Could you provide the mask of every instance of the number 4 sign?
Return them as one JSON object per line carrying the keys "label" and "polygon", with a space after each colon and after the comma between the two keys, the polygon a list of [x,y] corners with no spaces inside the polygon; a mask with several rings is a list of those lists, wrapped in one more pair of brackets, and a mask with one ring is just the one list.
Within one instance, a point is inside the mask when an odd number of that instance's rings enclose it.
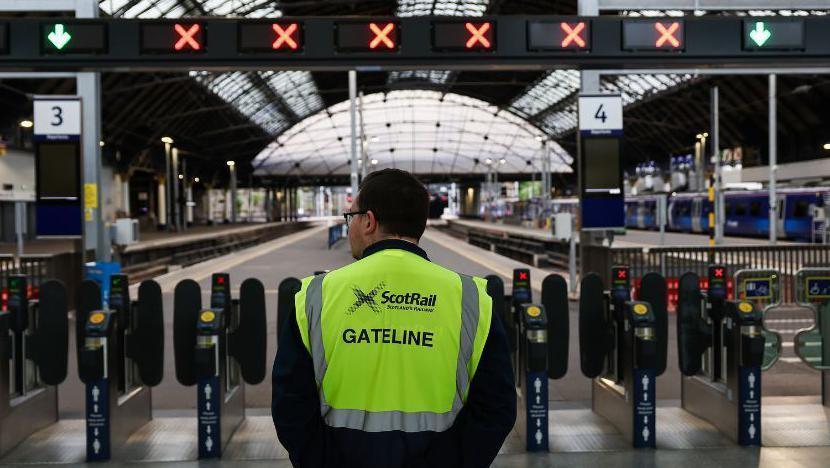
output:
{"label": "number 4 sign", "polygon": [[622,99],[620,95],[598,95],[594,96],[579,96],[579,128],[581,132],[585,132],[591,134],[609,134],[621,132],[623,128]]}
{"label": "number 4 sign", "polygon": [[71,97],[63,96],[59,97],[37,96],[34,101],[34,134],[46,137],[53,136],[78,136],[81,132],[81,102],[79,97]]}

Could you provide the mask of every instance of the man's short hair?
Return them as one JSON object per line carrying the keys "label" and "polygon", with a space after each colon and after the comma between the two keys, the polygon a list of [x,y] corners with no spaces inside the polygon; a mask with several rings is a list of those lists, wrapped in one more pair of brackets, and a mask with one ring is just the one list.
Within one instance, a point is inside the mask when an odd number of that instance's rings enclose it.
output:
{"label": "man's short hair", "polygon": [[357,200],[357,206],[360,211],[371,210],[374,214],[381,230],[384,234],[420,239],[425,229],[429,208],[429,195],[427,190],[421,182],[411,174],[402,170],[389,168],[370,173],[361,183]]}

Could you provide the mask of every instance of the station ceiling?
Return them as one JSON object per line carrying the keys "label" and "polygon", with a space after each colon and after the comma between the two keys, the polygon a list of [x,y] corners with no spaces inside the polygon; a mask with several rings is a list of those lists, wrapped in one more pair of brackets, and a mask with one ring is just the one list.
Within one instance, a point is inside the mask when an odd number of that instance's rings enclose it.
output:
{"label": "station ceiling", "polygon": [[[162,149],[160,136],[172,136],[201,177],[221,183],[227,160],[236,160],[243,179],[288,141],[297,138],[298,131],[325,120],[330,126],[348,98],[347,72],[270,71],[262,72],[230,72],[222,73],[103,73],[103,139],[110,155],[117,151],[121,167],[160,168]],[[628,166],[647,160],[665,161],[670,154],[686,154],[694,147],[695,135],[709,130],[709,88],[716,83],[721,89],[722,145],[744,145],[766,155],[766,77],[760,76],[714,78],[683,74],[605,76],[602,89],[622,93],[626,107],[626,155]],[[479,101],[492,108],[491,115],[503,114],[518,122],[523,134],[542,135],[555,141],[554,165],[575,153],[575,102],[580,76],[575,70],[535,71],[466,71],[416,70],[358,73],[359,89],[366,95],[390,96],[412,90]],[[274,17],[282,16],[371,15],[407,16],[430,15],[477,16],[487,14],[576,14],[576,0],[479,0],[457,1],[427,0],[201,0],[101,0],[101,15],[131,18],[202,16]],[[823,143],[830,142],[830,130],[825,129],[828,89],[827,80],[819,76],[788,76],[779,78],[781,161],[819,157]],[[7,80],[0,82],[0,101],[19,112],[5,112],[8,121],[30,113],[31,94],[74,93],[71,79]],[[367,132],[367,140],[393,138],[385,131]],[[681,12],[620,12],[629,15],[675,15]],[[343,165],[315,165],[337,175]],[[339,140],[328,150],[340,151],[347,146]],[[398,142],[398,154],[406,154],[406,142]],[[0,127],[11,128],[15,123],[0,119]],[[732,12],[728,14],[774,14],[770,12]],[[461,158],[470,161],[477,158],[465,151]],[[512,165],[519,172],[521,154]],[[447,157],[458,157],[459,150],[447,152]],[[424,138],[440,142],[438,133]],[[343,128],[330,133],[342,137]],[[307,175],[294,166],[296,176]]]}

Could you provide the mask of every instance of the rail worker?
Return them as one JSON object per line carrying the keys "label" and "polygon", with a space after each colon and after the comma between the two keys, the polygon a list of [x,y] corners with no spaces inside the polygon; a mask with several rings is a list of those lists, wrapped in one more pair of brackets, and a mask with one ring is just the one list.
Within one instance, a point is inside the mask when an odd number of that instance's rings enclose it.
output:
{"label": "rail worker", "polygon": [[332,271],[303,279],[294,303],[295,308],[281,334],[273,370],[272,415],[278,436],[295,467],[485,467],[491,464],[516,420],[516,396],[506,334],[486,290],[486,280],[457,273],[431,262],[418,243],[426,228],[429,200],[427,189],[412,175],[402,170],[384,169],[367,175],[349,213],[345,213],[351,250],[356,262]]}

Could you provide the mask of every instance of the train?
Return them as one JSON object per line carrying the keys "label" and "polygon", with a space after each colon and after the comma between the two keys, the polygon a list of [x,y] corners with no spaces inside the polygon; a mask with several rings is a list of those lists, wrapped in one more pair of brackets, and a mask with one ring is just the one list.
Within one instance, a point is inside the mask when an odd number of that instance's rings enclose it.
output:
{"label": "train", "polygon": [[[778,190],[777,197],[778,209],[777,232],[778,238],[798,241],[812,242],[815,227],[827,220],[830,203],[830,187],[818,187],[816,188],[788,188]],[[769,237],[769,193],[763,190],[747,190],[724,192],[725,206],[724,234],[728,236],[749,237]],[[667,207],[666,230],[693,233],[709,233],[709,214],[714,209],[706,193],[680,193],[667,196]],[[626,227],[637,229],[658,229],[657,205],[659,195],[641,195],[627,197],[625,203],[625,215]]]}

